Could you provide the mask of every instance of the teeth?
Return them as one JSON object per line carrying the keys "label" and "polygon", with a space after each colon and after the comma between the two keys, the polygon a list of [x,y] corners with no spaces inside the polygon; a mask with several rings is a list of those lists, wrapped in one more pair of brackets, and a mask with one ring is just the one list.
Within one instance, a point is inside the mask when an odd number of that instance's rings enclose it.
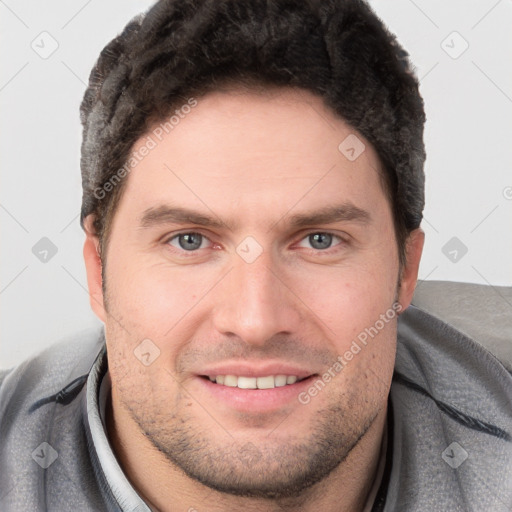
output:
{"label": "teeth", "polygon": [[285,375],[277,375],[275,378],[275,386],[277,387],[281,387],[286,385],[287,383],[287,376]]}
{"label": "teeth", "polygon": [[260,389],[271,389],[275,387],[275,378],[272,376],[268,376],[266,377],[258,377],[257,380],[257,388]]}
{"label": "teeth", "polygon": [[238,377],[238,387],[242,389],[257,389],[257,378],[253,377]]}
{"label": "teeth", "polygon": [[230,387],[237,387],[241,389],[271,389],[277,387],[281,387],[293,384],[298,381],[298,377],[291,375],[273,375],[261,377],[252,377],[228,375],[220,375],[216,376],[208,376],[209,380],[218,384]]}
{"label": "teeth", "polygon": [[228,375],[224,376],[224,385],[226,386],[233,387],[237,387],[238,385],[238,378],[235,376],[231,375]]}

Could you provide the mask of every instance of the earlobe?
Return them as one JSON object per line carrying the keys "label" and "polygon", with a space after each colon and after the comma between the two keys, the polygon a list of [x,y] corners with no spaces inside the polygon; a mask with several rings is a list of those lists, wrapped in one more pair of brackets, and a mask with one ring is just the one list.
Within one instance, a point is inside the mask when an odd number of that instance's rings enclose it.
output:
{"label": "earlobe", "polygon": [[102,265],[99,248],[99,239],[94,230],[94,219],[93,215],[89,215],[84,221],[84,227],[86,235],[86,239],[84,243],[83,252],[88,284],[90,304],[94,312],[102,322],[105,322],[106,316],[104,305],[102,275]]}
{"label": "earlobe", "polygon": [[412,300],[417,281],[420,261],[424,244],[425,234],[421,227],[412,231],[407,239],[406,248],[406,264],[402,270],[401,283],[399,294],[399,301],[402,307],[402,311],[406,309],[410,304]]}

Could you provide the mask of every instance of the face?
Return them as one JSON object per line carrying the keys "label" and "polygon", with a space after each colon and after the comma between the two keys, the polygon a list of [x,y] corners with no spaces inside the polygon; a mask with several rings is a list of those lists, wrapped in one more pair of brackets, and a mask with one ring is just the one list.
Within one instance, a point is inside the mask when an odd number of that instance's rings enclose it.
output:
{"label": "face", "polygon": [[95,252],[98,240],[89,232],[85,253],[93,308],[105,324],[113,406],[174,466],[211,488],[237,495],[268,497],[288,497],[328,476],[348,455],[386,407],[395,356],[397,311],[408,306],[416,278],[422,238],[413,234],[400,289],[398,254],[391,209],[379,179],[380,162],[370,144],[310,94],[285,89],[267,94],[215,92],[204,97],[166,133],[156,127],[138,141],[132,151],[140,155],[151,136],[156,143],[130,173],[112,225],[106,256],[106,296],[102,295],[100,265]]}

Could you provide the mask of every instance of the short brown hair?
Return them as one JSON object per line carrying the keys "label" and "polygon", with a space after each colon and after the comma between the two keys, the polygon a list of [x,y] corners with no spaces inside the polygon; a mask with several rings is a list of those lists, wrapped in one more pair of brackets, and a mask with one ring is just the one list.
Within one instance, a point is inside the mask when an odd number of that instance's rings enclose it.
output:
{"label": "short brown hair", "polygon": [[425,113],[416,78],[412,72],[406,53],[367,4],[360,0],[189,0],[160,0],[148,12],[133,19],[118,36],[105,47],[91,73],[80,111],[83,128],[81,164],[83,189],[81,225],[88,214],[94,214],[94,227],[102,245],[108,238],[111,222],[123,190],[124,178],[117,182],[134,144],[155,122],[164,120],[173,109],[185,103],[191,96],[198,97],[215,90],[227,82],[249,86],[277,86],[301,88],[322,97],[327,105],[373,145],[384,168],[383,182],[392,207],[396,235],[401,264],[405,262],[405,244],[408,233],[420,225],[424,203],[424,162],[426,157],[423,140]]}

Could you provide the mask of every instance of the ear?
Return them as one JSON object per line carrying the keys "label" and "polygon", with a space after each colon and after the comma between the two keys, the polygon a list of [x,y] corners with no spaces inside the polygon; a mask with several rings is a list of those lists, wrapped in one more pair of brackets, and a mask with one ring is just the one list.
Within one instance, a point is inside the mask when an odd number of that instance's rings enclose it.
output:
{"label": "ear", "polygon": [[86,269],[89,294],[91,308],[101,321],[105,323],[106,315],[104,303],[102,280],[102,263],[100,257],[99,244],[99,240],[94,228],[94,216],[91,214],[85,218],[84,223],[86,238],[83,249],[84,258]]}
{"label": "ear", "polygon": [[420,261],[424,244],[425,234],[421,228],[418,228],[410,233],[406,243],[406,263],[402,270],[401,277],[401,284],[398,299],[404,311],[409,306],[412,300],[417,281]]}

